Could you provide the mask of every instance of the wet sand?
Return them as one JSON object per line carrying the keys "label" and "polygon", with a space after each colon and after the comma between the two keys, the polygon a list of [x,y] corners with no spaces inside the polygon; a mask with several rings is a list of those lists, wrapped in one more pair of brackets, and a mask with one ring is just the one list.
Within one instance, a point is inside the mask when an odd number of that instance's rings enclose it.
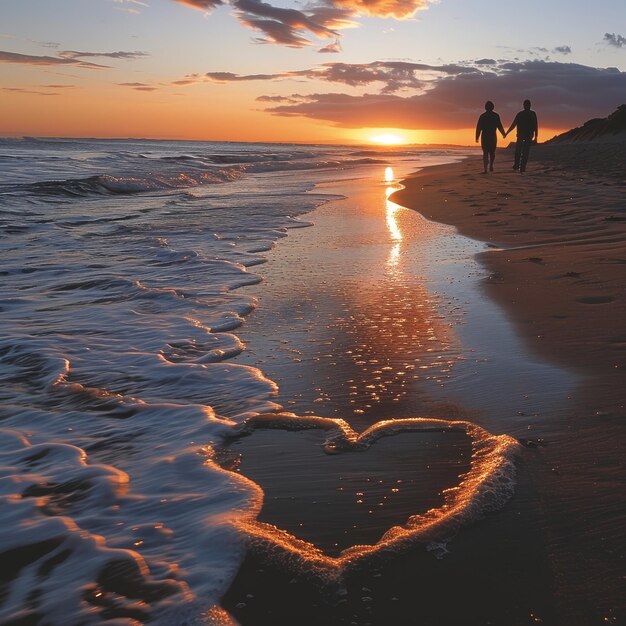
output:
{"label": "wet sand", "polygon": [[[586,148],[587,170],[573,148],[536,148],[524,177],[508,169],[510,153],[500,151],[495,175],[482,176],[480,159],[426,169],[404,181],[406,188],[386,200],[388,233],[382,238],[374,221],[376,199],[358,194],[315,211],[316,235],[302,231],[269,256],[265,287],[278,305],[268,310],[262,302],[241,335],[252,351],[243,356],[266,371],[281,386],[278,401],[294,412],[344,417],[361,430],[379,419],[428,414],[449,419],[468,418],[493,432],[511,434],[523,441],[514,496],[504,507],[461,529],[439,555],[418,544],[398,552],[384,552],[345,573],[339,586],[324,584],[306,568],[253,545],[223,604],[245,626],[271,624],[320,624],[521,625],[588,626],[621,623],[624,618],[624,452],[623,448],[625,320],[624,309],[626,215],[620,165],[623,152],[602,146],[594,159]],[[265,485],[267,495],[293,475],[270,467],[277,451],[265,454],[255,447],[245,472]],[[316,477],[322,465],[309,459],[309,501],[300,515],[317,507]],[[438,223],[455,225],[461,233],[487,243],[489,248],[454,239],[453,232],[440,233]],[[298,515],[273,510],[270,502],[261,515],[277,525]],[[391,373],[372,397],[366,383],[376,379],[385,366]],[[392,207],[396,203],[412,208],[433,222],[420,220]],[[372,265],[370,280],[363,280],[363,257]],[[407,380],[410,362],[425,368]],[[480,264],[477,270],[468,258],[476,254]],[[609,176],[598,176],[604,162]],[[262,340],[271,327],[278,332]],[[407,515],[401,506],[392,515]],[[359,222],[349,222],[356,210]]]}
{"label": "wet sand", "polygon": [[552,421],[553,426],[541,450],[542,462],[531,467],[546,519],[544,531],[558,610],[557,624],[617,623],[624,618],[624,561],[625,461],[624,428],[626,392],[626,146],[541,146],[534,150],[525,175],[511,171],[511,151],[499,151],[495,174],[483,176],[478,158],[460,164],[422,171],[405,182],[407,188],[394,195],[392,200],[415,209],[431,219],[456,226],[463,234],[493,243],[497,248],[479,256],[490,274],[484,285],[486,294],[502,306],[533,353],[576,371],[580,376],[569,415]]}
{"label": "wet sand", "polygon": [[[249,347],[239,361],[259,367],[281,387],[277,401],[299,415],[314,414],[343,418],[360,431],[382,418],[430,415],[446,419],[469,419],[495,433],[507,433],[522,440],[515,493],[503,507],[460,529],[443,549],[431,551],[422,543],[400,551],[381,551],[366,563],[345,570],[341,583],[325,584],[302,560],[293,562],[254,544],[222,604],[245,626],[268,624],[412,624],[444,626],[490,624],[512,626],[539,623],[570,626],[618,623],[621,606],[618,510],[620,490],[613,466],[620,460],[594,447],[591,456],[578,438],[585,423],[575,391],[588,377],[581,368],[549,363],[552,356],[521,340],[502,309],[484,297],[484,285],[490,290],[495,279],[472,259],[479,252],[482,262],[503,253],[455,236],[453,231],[389,202],[389,192],[365,182],[342,190],[340,185],[328,186],[331,193],[345,193],[348,199],[323,206],[311,215],[317,226],[293,233],[270,254],[259,305],[239,335]],[[281,466],[275,449],[252,437],[244,444],[249,454],[244,473],[264,486],[267,495],[262,519],[282,527],[299,524],[314,509],[322,527],[325,515],[316,508],[334,480],[320,477],[325,460],[292,449],[292,466]],[[475,174],[475,161],[423,171],[401,193],[391,197],[438,221],[434,208],[458,196],[476,195],[475,203],[487,195],[474,187],[491,184]],[[299,511],[275,505],[277,500],[301,495]],[[595,491],[601,475],[603,495],[600,500],[579,495]],[[593,445],[602,445],[604,427],[595,428]],[[351,522],[335,510],[330,521],[345,524]],[[369,531],[371,540],[391,517]],[[439,480],[443,488],[449,479],[449,466]],[[401,506],[390,514],[400,518],[408,512]],[[433,195],[420,196],[421,192],[433,185]],[[530,260],[522,266],[533,269],[539,262]],[[594,460],[609,464],[594,468]],[[304,489],[298,476],[308,478]]]}
{"label": "wet sand", "polygon": [[443,504],[442,491],[457,486],[459,474],[468,472],[472,441],[462,432],[406,433],[384,438],[367,450],[328,455],[322,450],[326,434],[321,430],[292,431],[272,429],[255,431],[252,436],[238,439],[229,447],[231,468],[247,476],[252,476],[264,491],[264,505],[258,521],[272,524],[279,520],[282,529],[322,549],[325,554],[335,557],[343,550],[354,545],[377,543],[385,531],[395,525],[402,525],[412,515],[426,512]]}
{"label": "wet sand", "polygon": [[[463,234],[505,248],[481,256],[481,261],[491,272],[487,286],[488,295],[504,306],[533,350],[551,360],[580,370],[588,380],[586,386],[591,407],[602,413],[623,413],[625,400],[623,390],[626,360],[626,291],[626,149],[617,146],[613,155],[605,145],[597,146],[598,154],[594,161],[587,146],[578,159],[572,147],[542,146],[535,148],[527,173],[520,175],[510,169],[511,151],[499,151],[495,174],[482,176],[479,162],[472,158],[461,164],[426,169],[405,181],[406,188],[392,196],[394,201],[417,210],[430,219],[453,225]],[[610,175],[601,176],[598,171],[604,166]]]}

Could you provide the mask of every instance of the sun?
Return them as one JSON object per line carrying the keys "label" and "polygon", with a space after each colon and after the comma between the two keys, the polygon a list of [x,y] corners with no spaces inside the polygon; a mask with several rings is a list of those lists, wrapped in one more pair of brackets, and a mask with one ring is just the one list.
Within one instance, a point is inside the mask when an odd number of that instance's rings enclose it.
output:
{"label": "sun", "polygon": [[377,135],[371,137],[370,140],[373,143],[385,145],[399,145],[407,143],[407,139],[399,135],[390,133],[385,133]]}

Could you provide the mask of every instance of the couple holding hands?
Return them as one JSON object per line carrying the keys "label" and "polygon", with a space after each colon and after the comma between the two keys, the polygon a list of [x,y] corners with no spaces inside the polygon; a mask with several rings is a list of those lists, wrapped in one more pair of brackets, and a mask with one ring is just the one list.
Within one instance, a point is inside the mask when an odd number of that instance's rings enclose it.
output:
{"label": "couple holding hands", "polygon": [[494,103],[488,100],[485,105],[485,112],[479,117],[476,129],[476,143],[482,135],[481,143],[483,154],[484,174],[488,171],[493,171],[493,166],[497,142],[497,129],[505,137],[515,128],[517,128],[517,139],[513,169],[521,172],[525,171],[529,155],[531,144],[536,143],[538,136],[538,123],[536,113],[531,110],[531,100],[525,100],[523,104],[523,110],[518,113],[508,130],[504,131],[499,115],[494,112]]}

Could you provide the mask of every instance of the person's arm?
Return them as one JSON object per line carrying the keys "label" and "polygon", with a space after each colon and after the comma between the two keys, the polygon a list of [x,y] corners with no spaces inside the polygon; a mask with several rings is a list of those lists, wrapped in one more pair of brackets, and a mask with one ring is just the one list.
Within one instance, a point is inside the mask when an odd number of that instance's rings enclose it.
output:
{"label": "person's arm", "polygon": [[475,138],[476,143],[478,142],[481,132],[482,129],[481,124],[481,117],[479,117],[476,127]]}
{"label": "person's arm", "polygon": [[518,118],[519,114],[517,115],[516,115],[508,130],[506,131],[505,136],[507,135],[517,126],[518,122]]}
{"label": "person's arm", "polygon": [[499,114],[498,116],[498,123],[497,130],[499,130],[503,137],[506,137],[506,134],[503,128],[503,126]]}
{"label": "person's arm", "polygon": [[534,117],[534,141],[537,142],[538,142],[538,121],[536,113],[535,113],[533,117]]}

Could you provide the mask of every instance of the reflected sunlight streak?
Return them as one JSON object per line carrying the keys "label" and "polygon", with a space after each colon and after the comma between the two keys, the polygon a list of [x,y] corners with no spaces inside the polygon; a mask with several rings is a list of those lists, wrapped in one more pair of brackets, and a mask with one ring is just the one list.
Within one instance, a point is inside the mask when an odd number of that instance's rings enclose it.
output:
{"label": "reflected sunlight streak", "polygon": [[390,251],[387,261],[387,266],[391,268],[395,268],[398,264],[399,257],[401,244],[399,242],[394,245]]}
{"label": "reflected sunlight streak", "polygon": [[393,241],[396,242],[402,241],[403,237],[401,230],[398,225],[396,218],[397,211],[402,208],[400,206],[389,200],[389,196],[396,190],[392,187],[387,187],[386,192],[386,218],[387,226]]}
{"label": "reflected sunlight streak", "polygon": [[[398,265],[401,245],[400,243],[403,239],[402,232],[396,219],[396,213],[402,207],[389,200],[389,196],[395,191],[394,187],[387,187],[385,200],[386,206],[386,223],[392,240],[394,244],[389,254],[386,265],[391,269],[395,269]],[[390,167],[386,168],[385,177],[387,181],[393,180],[393,171]]]}

